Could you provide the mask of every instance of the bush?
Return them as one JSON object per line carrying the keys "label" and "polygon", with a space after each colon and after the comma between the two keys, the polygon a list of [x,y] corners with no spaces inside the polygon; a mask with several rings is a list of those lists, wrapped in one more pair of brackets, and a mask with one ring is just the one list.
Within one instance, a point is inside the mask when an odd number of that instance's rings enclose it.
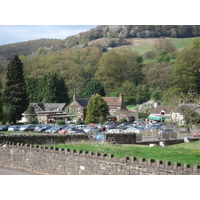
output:
{"label": "bush", "polygon": [[59,120],[55,123],[58,125],[62,125],[66,123],[62,120]]}
{"label": "bush", "polygon": [[126,121],[128,120],[123,118],[118,121],[120,122],[128,122]]}

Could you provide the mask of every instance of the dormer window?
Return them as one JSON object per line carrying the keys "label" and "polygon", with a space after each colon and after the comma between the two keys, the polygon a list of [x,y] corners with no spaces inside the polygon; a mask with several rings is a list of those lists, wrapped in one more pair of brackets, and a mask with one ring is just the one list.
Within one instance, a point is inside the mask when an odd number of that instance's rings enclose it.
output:
{"label": "dormer window", "polygon": [[163,109],[160,113],[161,115],[165,115],[166,113]]}

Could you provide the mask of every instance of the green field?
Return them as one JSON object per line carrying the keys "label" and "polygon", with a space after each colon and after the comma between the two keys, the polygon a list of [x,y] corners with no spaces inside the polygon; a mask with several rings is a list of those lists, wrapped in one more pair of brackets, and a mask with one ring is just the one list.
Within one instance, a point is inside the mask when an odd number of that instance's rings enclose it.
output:
{"label": "green field", "polygon": [[200,141],[196,141],[191,143],[186,143],[168,146],[166,147],[154,146],[156,147],[151,147],[144,145],[115,145],[111,144],[91,143],[85,143],[87,142],[79,143],[72,143],[55,145],[56,147],[61,148],[67,148],[85,151],[89,151],[109,154],[114,154],[114,157],[122,158],[126,156],[134,156],[138,158],[136,159],[142,158],[149,159],[162,160],[163,162],[168,161],[170,161],[172,165],[175,161],[176,162],[180,163],[182,166],[186,163],[190,165],[191,167],[195,164],[196,164],[200,165]]}
{"label": "green field", "polygon": [[[151,41],[151,39],[133,39],[133,45],[131,47],[134,51],[138,51],[139,53],[144,54],[145,52],[153,49],[153,43],[157,41],[155,40],[159,40],[160,38],[154,38],[152,39],[154,42]],[[177,51],[179,51],[190,44],[194,38],[166,38],[164,39],[169,39],[175,46],[177,49]],[[134,45],[134,41],[137,41],[137,45]]]}

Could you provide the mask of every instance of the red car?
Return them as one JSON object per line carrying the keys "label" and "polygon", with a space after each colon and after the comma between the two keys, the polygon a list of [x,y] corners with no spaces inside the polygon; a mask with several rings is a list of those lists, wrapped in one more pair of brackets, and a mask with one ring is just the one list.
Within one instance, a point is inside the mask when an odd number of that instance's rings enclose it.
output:
{"label": "red car", "polygon": [[66,127],[58,131],[58,134],[66,134],[67,132],[70,128],[68,127]]}
{"label": "red car", "polygon": [[199,137],[200,135],[200,129],[195,129],[190,133],[195,137]]}

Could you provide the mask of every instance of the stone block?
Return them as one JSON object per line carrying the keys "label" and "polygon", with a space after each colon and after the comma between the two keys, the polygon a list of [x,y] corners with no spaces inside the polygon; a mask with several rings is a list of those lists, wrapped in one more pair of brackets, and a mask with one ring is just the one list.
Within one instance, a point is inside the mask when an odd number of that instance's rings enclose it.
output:
{"label": "stone block", "polygon": [[166,147],[166,145],[167,147],[166,142],[162,141],[158,143],[160,144],[159,145],[163,147]]}
{"label": "stone block", "polygon": [[190,143],[191,142],[190,138],[186,137],[184,137],[184,142],[186,143]]}
{"label": "stone block", "polygon": [[158,146],[156,144],[149,144],[150,147]]}

